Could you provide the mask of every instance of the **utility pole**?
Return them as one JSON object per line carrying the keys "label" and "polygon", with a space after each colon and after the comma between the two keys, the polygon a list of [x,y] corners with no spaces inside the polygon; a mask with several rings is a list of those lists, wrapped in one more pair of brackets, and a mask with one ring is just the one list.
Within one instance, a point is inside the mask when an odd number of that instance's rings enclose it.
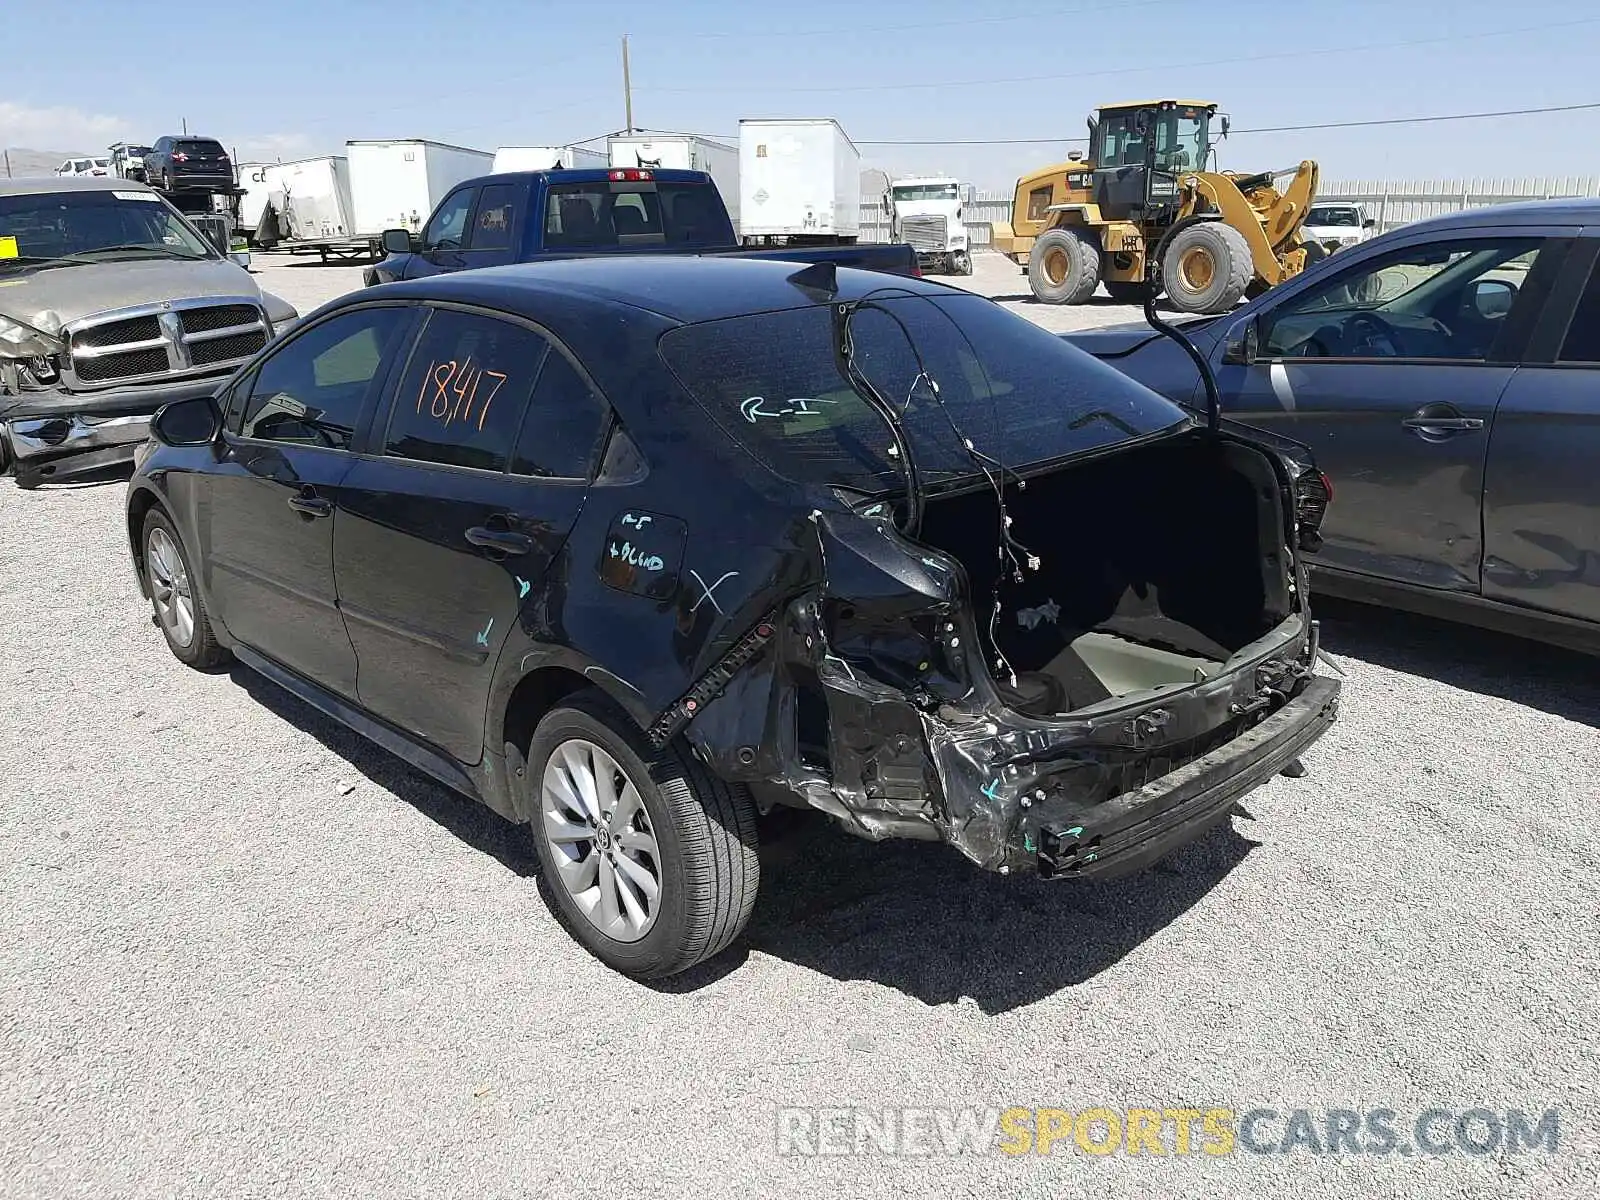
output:
{"label": "utility pole", "polygon": [[187,134],[187,123],[186,118],[181,118],[182,132],[185,137]]}
{"label": "utility pole", "polygon": [[9,151],[7,148],[4,152],[4,158],[7,178],[13,178],[9,156]]}
{"label": "utility pole", "polygon": [[625,97],[626,131],[628,135],[632,135],[634,131],[629,60],[628,35],[622,35],[622,56],[623,80]]}

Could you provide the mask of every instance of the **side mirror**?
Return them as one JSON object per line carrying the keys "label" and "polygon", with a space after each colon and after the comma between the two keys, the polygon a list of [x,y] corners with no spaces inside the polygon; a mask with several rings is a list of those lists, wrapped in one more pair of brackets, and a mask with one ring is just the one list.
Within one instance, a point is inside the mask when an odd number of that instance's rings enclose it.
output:
{"label": "side mirror", "polygon": [[401,228],[396,228],[382,231],[382,246],[386,253],[393,255],[401,255],[411,253],[413,249],[412,236],[408,230]]}
{"label": "side mirror", "polygon": [[1505,316],[1511,309],[1518,291],[1508,281],[1485,279],[1476,281],[1469,292],[1468,302],[1481,318],[1493,319]]}
{"label": "side mirror", "polygon": [[248,269],[251,262],[251,254],[247,251],[231,251],[228,256],[233,263],[243,268]]}
{"label": "side mirror", "polygon": [[881,209],[885,214],[889,214],[891,211],[891,204],[888,196],[886,193],[881,199]]}
{"label": "side mirror", "polygon": [[1363,228],[1368,229],[1372,229],[1376,227],[1376,219],[1368,217],[1363,220]]}
{"label": "side mirror", "polygon": [[1251,365],[1257,361],[1260,341],[1260,322],[1255,316],[1240,319],[1227,332],[1221,362],[1227,365]]}
{"label": "side mirror", "polygon": [[212,396],[171,402],[161,407],[152,418],[150,426],[151,434],[159,444],[174,447],[191,447],[211,444],[220,432],[222,419],[220,410]]}
{"label": "side mirror", "polygon": [[1226,139],[1229,135],[1231,125],[1231,121],[1229,115],[1223,114],[1220,120],[1220,135],[1222,139]]}

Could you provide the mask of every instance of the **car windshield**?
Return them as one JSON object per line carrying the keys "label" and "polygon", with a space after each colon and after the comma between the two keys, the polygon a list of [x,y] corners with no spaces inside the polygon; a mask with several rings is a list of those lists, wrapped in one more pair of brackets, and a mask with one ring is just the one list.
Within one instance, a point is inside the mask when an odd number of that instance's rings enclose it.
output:
{"label": "car windshield", "polygon": [[[971,475],[981,470],[962,443],[969,438],[976,452],[1010,469],[1055,460],[1184,423],[1183,410],[1053,334],[979,296],[912,296],[902,292],[867,301],[848,319],[855,363],[881,394],[902,413],[908,441],[924,482]],[[796,481],[835,484],[873,492],[893,487],[902,479],[885,422],[846,379],[836,349],[839,335],[831,306],[820,305],[730,318],[681,327],[662,336],[659,352],[678,379],[725,432],[781,475]]]}
{"label": "car windshield", "polygon": [[1314,207],[1309,210],[1306,223],[1313,226],[1331,226],[1356,227],[1360,225],[1360,217],[1356,209],[1347,207],[1334,207],[1322,208]]}
{"label": "car windshield", "polygon": [[959,200],[958,185],[954,183],[940,184],[897,185],[892,188],[893,199],[900,202],[928,200]]}
{"label": "car windshield", "polygon": [[11,272],[53,263],[163,257],[195,259],[214,257],[207,245],[154,192],[101,190],[0,196],[0,272]]}
{"label": "car windshield", "polygon": [[719,245],[729,242],[733,231],[714,185],[684,182],[599,182],[568,184],[549,187],[545,204],[545,246],[554,249],[668,244]]}

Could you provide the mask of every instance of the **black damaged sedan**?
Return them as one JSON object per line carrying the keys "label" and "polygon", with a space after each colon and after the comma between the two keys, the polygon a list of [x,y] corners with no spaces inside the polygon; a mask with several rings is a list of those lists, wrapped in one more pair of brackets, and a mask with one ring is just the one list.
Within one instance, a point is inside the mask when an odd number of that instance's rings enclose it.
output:
{"label": "black damaged sedan", "polygon": [[243,368],[217,398],[168,405],[128,489],[128,532],[140,585],[175,656],[202,669],[233,657],[452,787],[531,827],[557,917],[605,963],[641,978],[672,975],[718,952],[740,933],[756,899],[758,815],[780,804],[820,809],[861,837],[945,840],[984,869],[1083,878],[1132,872],[1225,819],[1238,796],[1296,761],[1336,716],[1339,684],[1319,675],[1300,546],[1313,543],[1325,494],[1310,462],[1180,408],[988,300],[932,282],[762,260],[622,258],[495,268],[363,290],[326,306]]}

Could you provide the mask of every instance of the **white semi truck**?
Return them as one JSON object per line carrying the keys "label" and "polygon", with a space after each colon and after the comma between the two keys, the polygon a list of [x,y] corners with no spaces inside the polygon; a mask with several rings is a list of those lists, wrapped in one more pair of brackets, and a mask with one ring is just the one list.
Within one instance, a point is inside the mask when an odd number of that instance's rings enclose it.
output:
{"label": "white semi truck", "polygon": [[882,197],[882,208],[890,221],[890,241],[909,243],[917,253],[920,267],[940,273],[963,276],[971,275],[973,270],[967,231],[964,224],[960,182],[955,178],[940,176],[899,178],[892,181]]}

